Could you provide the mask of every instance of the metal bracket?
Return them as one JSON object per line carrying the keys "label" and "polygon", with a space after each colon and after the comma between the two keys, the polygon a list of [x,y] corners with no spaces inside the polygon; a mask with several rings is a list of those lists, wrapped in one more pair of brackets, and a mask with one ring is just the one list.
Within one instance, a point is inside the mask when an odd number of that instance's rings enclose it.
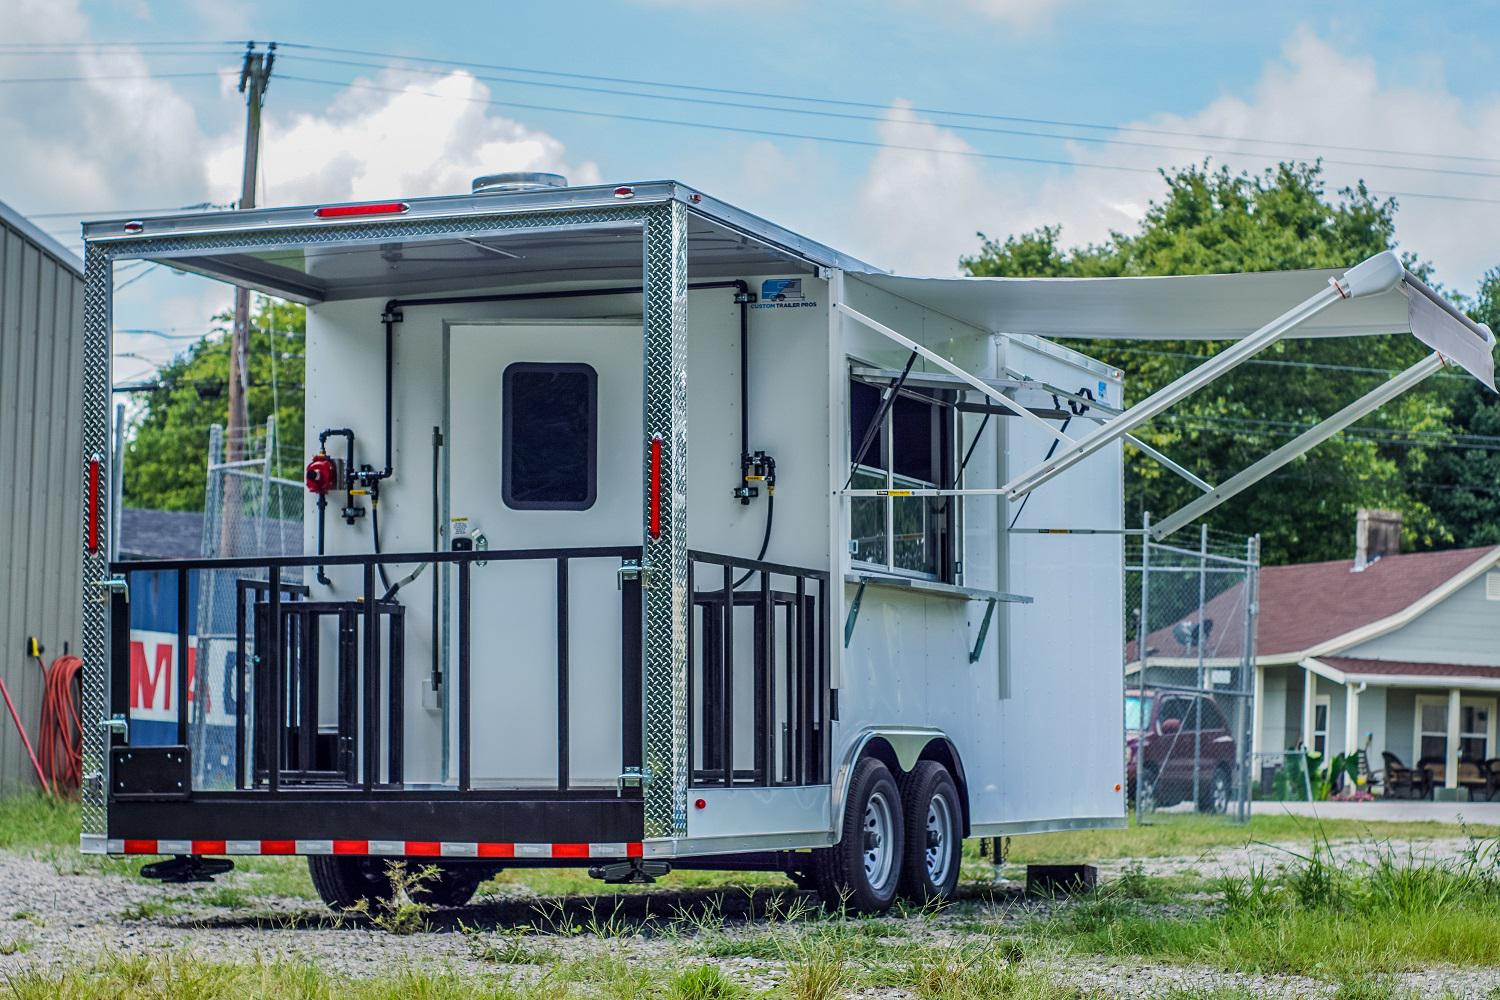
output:
{"label": "metal bracket", "polygon": [[844,648],[848,647],[851,640],[853,631],[857,620],[867,581],[861,580],[849,608],[844,629]]}
{"label": "metal bracket", "polygon": [[737,292],[733,297],[733,301],[738,304],[752,304],[757,302],[758,298],[756,294],[752,292],[747,292],[741,293]]}
{"label": "metal bracket", "polygon": [[623,796],[623,792],[626,787],[635,787],[644,788],[651,783],[652,774],[648,768],[627,767],[617,777],[617,797]]}
{"label": "metal bracket", "polygon": [[980,660],[997,602],[994,597],[987,600],[987,608],[981,624],[975,645],[969,655],[969,661],[972,665]]}
{"label": "metal bracket", "polygon": [[125,715],[117,713],[107,719],[99,720],[97,724],[99,728],[105,730],[111,735],[120,735],[128,737],[128,721]]}
{"label": "metal bracket", "polygon": [[638,580],[643,587],[649,587],[652,574],[652,569],[647,563],[630,560],[625,560],[617,571],[617,589],[622,589],[624,580]]}
{"label": "metal bracket", "polygon": [[[129,586],[125,576],[121,574],[113,574],[108,580],[91,581],[92,586],[102,588],[111,593],[122,593],[127,603],[129,602]],[[105,594],[99,600],[106,600],[109,595]]]}

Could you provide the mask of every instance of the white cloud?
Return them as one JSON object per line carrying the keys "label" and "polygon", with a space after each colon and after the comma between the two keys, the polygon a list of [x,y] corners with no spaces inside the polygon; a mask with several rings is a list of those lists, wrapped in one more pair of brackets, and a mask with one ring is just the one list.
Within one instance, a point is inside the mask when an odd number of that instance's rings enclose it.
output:
{"label": "white cloud", "polygon": [[[999,236],[1061,222],[1066,245],[1104,240],[1112,229],[1133,230],[1150,200],[1164,194],[1155,167],[1199,163],[1207,156],[1236,170],[1260,171],[1281,158],[1310,158],[1323,150],[1329,193],[1364,178],[1376,192],[1423,192],[1451,197],[1500,199],[1500,179],[1355,164],[1421,165],[1500,175],[1500,163],[1470,162],[1336,150],[1335,146],[1427,151],[1500,158],[1500,98],[1465,103],[1450,92],[1435,72],[1420,83],[1383,79],[1373,58],[1343,53],[1308,30],[1298,30],[1246,94],[1221,96],[1193,115],[1158,115],[1128,125],[1202,135],[1272,137],[1272,144],[1128,133],[1117,137],[1187,150],[1073,142],[1063,151],[1034,146],[1015,151],[1148,171],[1139,173],[1076,167],[1018,172],[975,158],[887,148],[876,154],[859,189],[859,206],[849,227],[850,248],[885,266],[937,273],[954,273],[958,256],[976,250],[975,229]],[[1483,271],[1500,263],[1500,249],[1491,235],[1500,228],[1500,204],[1398,196],[1398,237],[1403,247],[1437,263],[1441,280],[1471,291]],[[953,150],[974,149],[965,134],[922,120],[898,104],[878,130],[883,143]],[[1268,156],[1244,155],[1262,149]]]}
{"label": "white cloud", "polygon": [[[379,89],[356,86],[341,91],[325,113],[285,115],[267,109],[263,124],[263,174],[268,203],[287,204],[379,197],[466,193],[474,176],[508,170],[561,172],[573,183],[597,183],[601,175],[592,160],[571,161],[562,142],[551,135],[493,113],[487,105],[490,89],[463,71],[412,82],[411,75],[395,70],[355,82]],[[238,147],[220,148],[209,161],[208,172],[218,186],[237,184],[241,158]]]}

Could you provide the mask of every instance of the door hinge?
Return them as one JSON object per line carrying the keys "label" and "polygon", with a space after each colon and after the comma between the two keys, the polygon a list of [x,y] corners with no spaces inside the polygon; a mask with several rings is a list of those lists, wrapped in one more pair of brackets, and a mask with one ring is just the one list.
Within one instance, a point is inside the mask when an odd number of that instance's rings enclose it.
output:
{"label": "door hinge", "polygon": [[638,580],[643,587],[649,587],[653,573],[652,568],[647,564],[630,560],[625,560],[617,571],[617,588],[622,588],[625,580]]}
{"label": "door hinge", "polygon": [[117,713],[107,719],[99,720],[98,727],[105,730],[112,735],[124,735],[128,737],[128,721],[125,715]]}
{"label": "door hinge", "polygon": [[[129,602],[129,586],[125,576],[121,574],[115,574],[106,580],[91,581],[91,585],[106,590],[111,594],[116,593],[122,593],[127,603]],[[98,599],[103,600],[107,599],[108,595],[103,595]]]}
{"label": "door hinge", "polygon": [[626,767],[617,778],[617,797],[622,796],[625,787],[632,787],[645,788],[651,782],[651,773],[648,769],[636,767]]}

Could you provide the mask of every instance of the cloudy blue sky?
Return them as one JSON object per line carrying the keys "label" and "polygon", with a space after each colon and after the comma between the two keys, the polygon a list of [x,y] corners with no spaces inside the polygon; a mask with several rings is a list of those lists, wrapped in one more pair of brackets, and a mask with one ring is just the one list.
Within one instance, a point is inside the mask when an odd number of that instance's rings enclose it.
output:
{"label": "cloudy blue sky", "polygon": [[[1323,156],[1335,186],[1364,178],[1375,191],[1398,196],[1401,245],[1435,262],[1446,285],[1470,291],[1500,253],[1500,90],[1492,71],[1500,29],[1500,5],[1454,1],[1417,10],[1400,3],[1125,4],[1076,0],[866,0],[859,2],[656,0],[446,3],[159,0],[0,0],[0,197],[66,241],[77,241],[74,212],[124,213],[233,199],[237,192],[244,105],[235,90],[242,39],[282,41],[267,102],[260,190],[265,205],[464,191],[471,175],[506,169],[555,169],[580,182],[675,177],[887,268],[950,274],[979,231],[1000,235],[1061,222],[1066,242],[1084,243],[1131,226],[1162,186],[1153,170],[1207,158],[1258,171],[1281,158]],[[121,290],[117,322],[189,335],[227,299],[221,289],[159,271]],[[119,375],[144,374],[182,343],[147,336],[128,340]]]}

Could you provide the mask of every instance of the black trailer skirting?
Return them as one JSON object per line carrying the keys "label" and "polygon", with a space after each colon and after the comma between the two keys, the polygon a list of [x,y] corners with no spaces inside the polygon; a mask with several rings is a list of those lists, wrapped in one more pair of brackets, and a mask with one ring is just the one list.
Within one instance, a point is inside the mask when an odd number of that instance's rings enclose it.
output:
{"label": "black trailer skirting", "polygon": [[461,796],[423,795],[408,792],[395,795],[335,794],[278,795],[274,800],[252,794],[195,794],[191,799],[172,801],[112,801],[108,816],[109,839],[238,840],[362,840],[491,843],[580,843],[639,842],[644,838],[643,802],[637,797],[617,797],[610,792],[597,796],[491,797],[480,791]]}

